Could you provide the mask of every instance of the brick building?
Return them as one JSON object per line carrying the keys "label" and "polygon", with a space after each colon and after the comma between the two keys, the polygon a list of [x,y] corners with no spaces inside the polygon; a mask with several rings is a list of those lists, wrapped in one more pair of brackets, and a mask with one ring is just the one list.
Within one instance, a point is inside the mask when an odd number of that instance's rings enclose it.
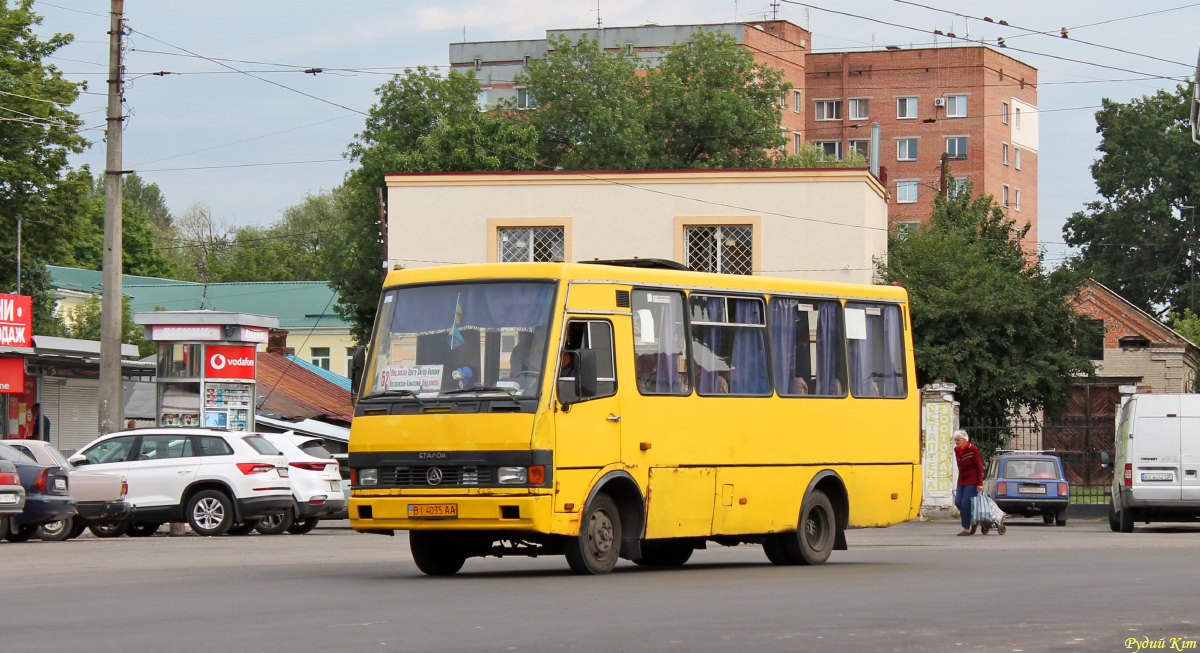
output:
{"label": "brick building", "polygon": [[1037,69],[988,47],[900,48],[896,46],[867,51],[811,53],[811,33],[785,20],[743,23],[547,30],[547,39],[510,41],[451,43],[449,49],[452,70],[474,70],[483,88],[479,98],[481,109],[512,97],[520,108],[534,108],[536,100],[514,82],[531,60],[546,57],[549,38],[564,36],[576,41],[585,34],[600,41],[605,50],[635,52],[651,69],[673,44],[686,43],[695,30],[729,34],[737,44],[753,51],[757,60],[783,71],[785,81],[793,85],[789,96],[781,99],[781,125],[790,152],[809,142],[840,158],[853,148],[866,154],[872,121],[882,128],[880,161],[889,192],[889,220],[893,225],[916,223],[928,217],[930,202],[939,185],[941,153],[951,154],[950,172],[956,180],[972,179],[976,194],[989,193],[1006,206],[1019,225],[1031,225],[1026,242],[1037,240]]}
{"label": "brick building", "polygon": [[1111,385],[1138,385],[1149,391],[1159,393],[1192,392],[1200,363],[1200,350],[1196,345],[1106,287],[1094,281],[1089,281],[1082,290],[1078,311],[1103,323],[1104,331],[1103,341],[1095,343],[1090,349],[1089,356],[1097,366],[1097,381]]}

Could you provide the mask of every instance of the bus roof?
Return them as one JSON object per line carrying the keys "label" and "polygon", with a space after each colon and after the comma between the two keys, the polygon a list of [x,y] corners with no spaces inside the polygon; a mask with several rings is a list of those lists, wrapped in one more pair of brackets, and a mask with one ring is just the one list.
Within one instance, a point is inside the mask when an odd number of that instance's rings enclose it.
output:
{"label": "bus roof", "polygon": [[622,266],[572,263],[488,263],[438,266],[392,271],[386,277],[385,288],[409,284],[463,281],[485,279],[548,279],[568,281],[611,282],[616,284],[679,287],[753,293],[785,293],[880,299],[902,302],[907,301],[907,292],[903,287],[821,281],[776,277],[736,275]]}

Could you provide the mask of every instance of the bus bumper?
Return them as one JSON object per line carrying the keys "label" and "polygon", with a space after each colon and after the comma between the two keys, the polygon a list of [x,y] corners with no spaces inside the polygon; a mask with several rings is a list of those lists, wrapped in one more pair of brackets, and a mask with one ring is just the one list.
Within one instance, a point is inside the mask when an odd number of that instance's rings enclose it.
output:
{"label": "bus bumper", "polygon": [[[351,497],[349,510],[352,529],[373,532],[392,530],[505,530],[550,533],[553,513],[553,495],[466,496],[462,495],[436,496],[413,496],[385,497],[378,496]],[[442,505],[453,504],[457,513],[456,517],[410,517],[410,506]]]}

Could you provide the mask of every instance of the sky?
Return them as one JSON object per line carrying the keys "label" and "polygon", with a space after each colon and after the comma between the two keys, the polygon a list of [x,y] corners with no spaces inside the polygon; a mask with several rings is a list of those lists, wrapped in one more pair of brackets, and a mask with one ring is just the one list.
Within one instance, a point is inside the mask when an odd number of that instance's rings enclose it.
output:
{"label": "sky", "polygon": [[[1062,225],[1069,215],[1097,197],[1088,166],[1098,157],[1094,115],[1103,97],[1123,102],[1170,87],[1196,71],[1200,2],[1151,0],[1031,1],[925,0],[922,7],[899,0],[860,0],[854,3],[807,0],[808,8],[784,0],[773,10],[770,0],[456,0],[228,1],[126,0],[124,9],[133,33],[128,41],[124,167],[159,185],[173,214],[180,214],[196,203],[208,204],[215,217],[231,225],[270,223],[307,195],[336,187],[352,165],[343,156],[375,98],[374,90],[392,75],[415,65],[447,67],[449,42],[545,38],[546,29],[596,26],[598,11],[604,26],[711,23],[762,19],[777,10],[778,17],[811,29],[814,52],[931,43],[933,28],[994,43],[997,36],[1009,41],[1006,53],[1039,68],[1039,236],[1051,265],[1063,258]],[[103,139],[109,1],[103,0],[58,0],[33,4],[44,20],[38,34],[72,33],[76,40],[50,60],[71,79],[87,81],[88,91],[75,103],[94,145],[72,161],[102,171],[105,158]],[[1012,28],[946,14],[926,6],[1007,21]],[[1178,7],[1182,9],[1084,27],[1089,24]],[[1061,27],[1070,27],[1070,40],[1056,35]],[[1055,32],[1051,35],[1030,34],[1020,29]],[[328,72],[305,74],[305,68],[322,68]],[[229,60],[222,65],[196,56]]]}

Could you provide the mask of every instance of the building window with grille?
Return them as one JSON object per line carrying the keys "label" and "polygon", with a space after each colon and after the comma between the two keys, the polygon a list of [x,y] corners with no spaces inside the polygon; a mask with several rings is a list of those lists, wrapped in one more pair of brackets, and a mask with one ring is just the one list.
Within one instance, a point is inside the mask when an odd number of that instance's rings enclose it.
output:
{"label": "building window with grille", "polygon": [[850,114],[849,118],[852,120],[864,120],[868,119],[869,113],[869,99],[851,99],[849,102],[849,110]]}
{"label": "building window with grille", "polygon": [[897,119],[913,119],[917,118],[917,97],[903,97],[897,99]]}
{"label": "building window with grille", "polygon": [[503,227],[497,229],[497,262],[552,262],[565,260],[565,227],[556,226],[554,227]]}
{"label": "building window with grille", "polygon": [[916,161],[918,152],[918,139],[913,138],[909,139],[899,139],[897,142],[897,161]]}
{"label": "building window with grille", "polygon": [[918,180],[898,180],[896,183],[896,203],[917,203],[918,184]]}
{"label": "building window with grille", "polygon": [[967,117],[967,95],[947,95],[945,104],[946,108],[946,117]]}
{"label": "building window with grille", "polygon": [[689,269],[702,272],[749,275],[753,273],[753,225],[697,225],[684,227],[685,253],[685,264]]}
{"label": "building window with grille", "polygon": [[815,102],[816,108],[816,112],[815,119],[819,121],[826,120],[842,120],[842,100],[819,100]]}
{"label": "building window with grille", "polygon": [[841,141],[815,141],[814,143],[817,147],[821,148],[826,158],[835,161],[842,161],[842,153],[841,151],[842,145]]}
{"label": "building window with grille", "polygon": [[946,139],[946,151],[951,159],[967,159],[967,137],[950,137]]}
{"label": "building window with grille", "polygon": [[325,370],[330,370],[331,363],[329,347],[314,347],[310,349],[310,363]]}

